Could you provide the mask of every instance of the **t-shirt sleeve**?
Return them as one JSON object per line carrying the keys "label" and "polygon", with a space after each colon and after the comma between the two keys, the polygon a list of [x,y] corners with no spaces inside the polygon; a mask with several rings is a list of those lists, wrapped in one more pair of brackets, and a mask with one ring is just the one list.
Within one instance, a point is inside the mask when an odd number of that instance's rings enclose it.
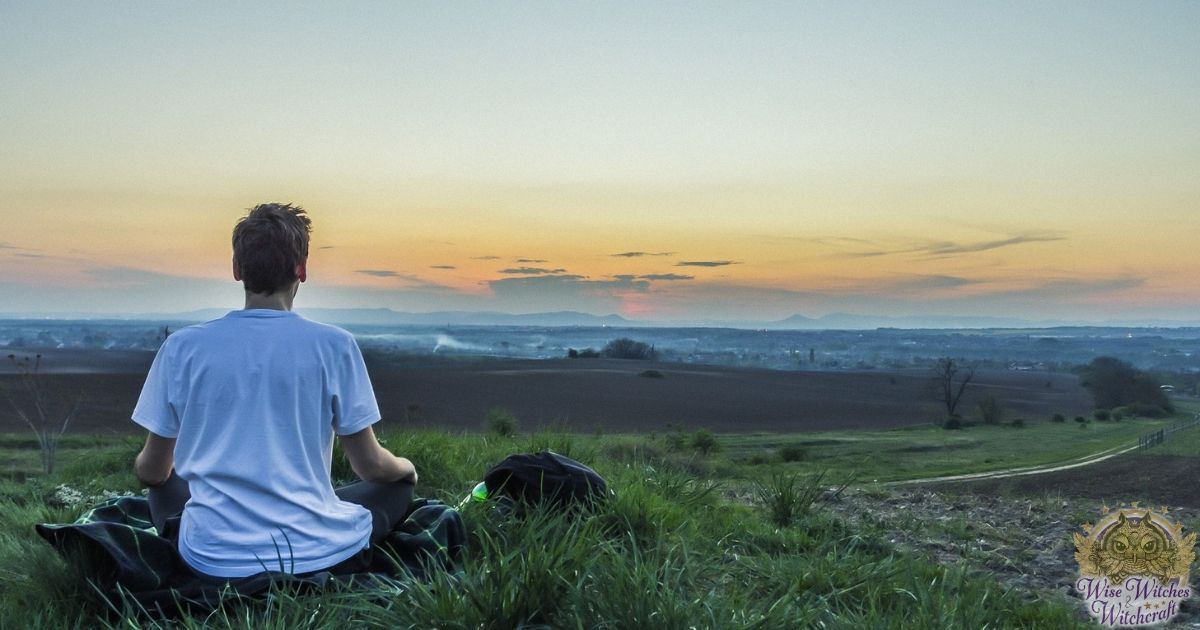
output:
{"label": "t-shirt sleeve", "polygon": [[337,435],[350,435],[358,432],[380,420],[381,416],[361,351],[354,338],[348,335],[349,344],[344,355],[337,363],[339,369],[336,375],[332,402],[333,406],[333,426]]}
{"label": "t-shirt sleeve", "polygon": [[171,358],[171,344],[165,342],[157,352],[148,373],[139,398],[132,413],[132,420],[149,431],[159,436],[171,438],[177,437],[179,430],[179,419],[171,385],[176,376]]}

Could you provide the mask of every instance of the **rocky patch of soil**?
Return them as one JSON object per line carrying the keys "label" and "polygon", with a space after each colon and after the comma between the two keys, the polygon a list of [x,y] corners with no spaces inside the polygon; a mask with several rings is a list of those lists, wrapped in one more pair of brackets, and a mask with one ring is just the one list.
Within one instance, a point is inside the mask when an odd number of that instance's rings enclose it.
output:
{"label": "rocky patch of soil", "polygon": [[[1003,584],[1034,596],[1063,599],[1079,609],[1081,618],[1087,619],[1082,600],[1073,590],[1078,571],[1071,534],[1101,517],[1103,505],[1099,501],[1062,497],[1019,498],[931,491],[927,489],[868,489],[849,489],[836,497],[828,496],[823,505],[848,521],[881,529],[888,540],[902,550],[925,554],[941,563],[952,564],[963,562],[992,574]],[[1200,597],[1194,595],[1166,628],[1200,628]],[[1189,508],[1170,508],[1168,516],[1183,524],[1185,532],[1195,531],[1200,521],[1200,510]],[[1200,578],[1194,566],[1192,576],[1193,586]]]}

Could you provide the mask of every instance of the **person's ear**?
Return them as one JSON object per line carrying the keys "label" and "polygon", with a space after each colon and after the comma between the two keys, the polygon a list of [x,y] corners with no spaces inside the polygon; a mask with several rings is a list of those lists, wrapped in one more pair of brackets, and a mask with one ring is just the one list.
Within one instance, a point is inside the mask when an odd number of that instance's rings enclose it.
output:
{"label": "person's ear", "polygon": [[303,259],[296,267],[295,271],[297,277],[300,282],[306,282],[306,265],[307,259]]}
{"label": "person's ear", "polygon": [[241,270],[235,257],[232,262],[232,267],[233,277],[235,281],[241,281]]}

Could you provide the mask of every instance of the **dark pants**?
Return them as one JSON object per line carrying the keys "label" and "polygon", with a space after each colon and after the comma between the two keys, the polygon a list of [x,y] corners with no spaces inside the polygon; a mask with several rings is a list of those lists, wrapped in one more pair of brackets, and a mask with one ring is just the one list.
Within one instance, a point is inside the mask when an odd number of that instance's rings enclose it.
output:
{"label": "dark pants", "polygon": [[[334,490],[341,500],[365,506],[372,514],[371,546],[377,544],[406,517],[413,498],[414,485],[406,480],[388,483],[359,481]],[[189,485],[173,471],[167,481],[149,489],[149,504],[152,522],[160,535],[173,538],[177,535],[178,519],[190,497]],[[352,573],[369,569],[372,559],[372,553],[370,547],[326,570],[336,574]]]}

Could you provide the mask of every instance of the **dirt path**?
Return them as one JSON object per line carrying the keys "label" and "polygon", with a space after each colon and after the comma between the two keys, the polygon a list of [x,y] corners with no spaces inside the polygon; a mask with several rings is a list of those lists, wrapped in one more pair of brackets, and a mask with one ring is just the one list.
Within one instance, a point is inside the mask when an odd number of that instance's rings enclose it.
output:
{"label": "dirt path", "polygon": [[1139,445],[1135,443],[1131,445],[1123,445],[1062,463],[1057,463],[984,472],[927,478],[886,482],[878,485],[885,486],[899,486],[921,484],[1006,478],[1042,474],[1072,469],[1090,465],[1101,462],[1138,449]]}
{"label": "dirt path", "polygon": [[[936,483],[1001,479],[1058,472],[1074,469],[1099,463],[1138,449],[1141,445],[1135,442],[1127,445],[1122,445],[1103,451],[1064,462],[1006,469],[984,472],[888,482],[878,485],[885,486],[899,486]],[[1196,414],[1196,418],[1200,418],[1200,414]]]}

